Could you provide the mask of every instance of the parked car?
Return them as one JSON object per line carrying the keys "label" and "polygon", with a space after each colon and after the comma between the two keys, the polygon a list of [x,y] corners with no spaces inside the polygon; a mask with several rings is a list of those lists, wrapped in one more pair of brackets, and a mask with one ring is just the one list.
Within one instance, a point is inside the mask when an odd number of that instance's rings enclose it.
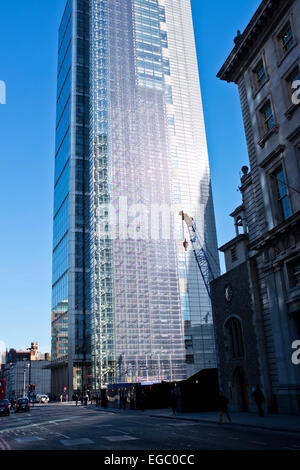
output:
{"label": "parked car", "polygon": [[49,402],[49,398],[48,395],[44,394],[39,394],[41,395],[37,395],[38,402],[41,403],[45,403],[45,404]]}
{"label": "parked car", "polygon": [[26,398],[20,398],[16,400],[15,409],[15,413],[22,411],[27,412],[25,411],[30,411],[30,404],[28,399]]}
{"label": "parked car", "polygon": [[5,399],[1,399],[0,402],[0,415],[4,415],[9,416],[10,414],[10,404],[9,400]]}

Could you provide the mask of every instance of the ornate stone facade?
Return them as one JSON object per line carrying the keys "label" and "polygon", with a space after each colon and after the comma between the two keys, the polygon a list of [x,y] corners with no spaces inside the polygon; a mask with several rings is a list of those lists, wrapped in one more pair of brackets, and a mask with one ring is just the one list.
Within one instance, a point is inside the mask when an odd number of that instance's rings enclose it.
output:
{"label": "ornate stone facade", "polygon": [[217,75],[220,79],[236,83],[239,90],[250,163],[250,171],[244,166],[241,182],[241,190],[249,240],[247,260],[254,323],[258,352],[260,381],[267,399],[268,408],[283,413],[300,414],[300,366],[292,363],[292,343],[300,337],[300,127],[300,94],[298,90],[300,83],[300,0],[264,0],[261,4],[244,32],[235,38],[235,47]]}

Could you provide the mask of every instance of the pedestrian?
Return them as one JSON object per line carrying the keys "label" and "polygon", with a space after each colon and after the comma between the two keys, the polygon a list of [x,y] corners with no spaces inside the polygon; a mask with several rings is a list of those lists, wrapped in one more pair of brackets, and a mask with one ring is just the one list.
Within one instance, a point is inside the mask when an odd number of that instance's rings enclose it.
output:
{"label": "pedestrian", "polygon": [[106,392],[106,389],[105,391],[104,389],[103,394],[101,398],[101,403],[102,407],[106,409],[107,408],[108,400]]}
{"label": "pedestrian", "polygon": [[135,409],[135,400],[133,392],[131,392],[130,399],[130,409],[133,410]]}
{"label": "pedestrian", "polygon": [[63,395],[61,393],[60,397],[60,401],[62,404],[63,400]]}
{"label": "pedestrian", "polygon": [[79,395],[75,394],[75,401],[77,407],[78,405],[78,396]]}
{"label": "pedestrian", "polygon": [[121,399],[120,403],[121,405],[121,409],[126,409],[127,401],[127,393],[125,389],[121,394]]}
{"label": "pedestrian", "polygon": [[265,398],[263,393],[259,385],[257,385],[253,393],[253,396],[258,408],[259,414],[260,417],[264,417],[264,413],[263,410],[262,405],[265,401]]}
{"label": "pedestrian", "polygon": [[228,408],[229,401],[228,401],[227,397],[220,393],[218,399],[218,405],[220,413],[219,422],[220,426],[223,422],[223,414],[225,413],[227,417],[229,422],[231,422],[231,419]]}
{"label": "pedestrian", "polygon": [[81,405],[82,406],[83,406],[84,398],[82,393],[80,397]]}
{"label": "pedestrian", "polygon": [[86,407],[88,404],[88,394],[86,394],[84,398],[84,403]]}
{"label": "pedestrian", "polygon": [[173,412],[173,415],[175,415],[177,407],[178,401],[177,393],[175,387],[171,392],[170,400],[170,404]]}
{"label": "pedestrian", "polygon": [[145,409],[145,404],[146,396],[144,391],[142,389],[140,396],[140,407],[143,412]]}

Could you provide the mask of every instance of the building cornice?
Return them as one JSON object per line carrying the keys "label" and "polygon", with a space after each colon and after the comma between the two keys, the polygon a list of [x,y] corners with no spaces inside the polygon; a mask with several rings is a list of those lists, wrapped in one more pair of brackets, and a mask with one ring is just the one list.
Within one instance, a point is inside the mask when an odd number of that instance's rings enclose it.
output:
{"label": "building cornice", "polygon": [[248,242],[248,234],[241,234],[239,235],[222,246],[217,249],[222,252],[223,252],[230,248],[240,241],[243,240],[247,240]]}
{"label": "building cornice", "polygon": [[252,60],[254,56],[260,48],[262,43],[266,40],[269,35],[273,33],[275,24],[281,20],[285,10],[288,10],[295,0],[263,0],[243,33],[239,35],[235,38],[236,45],[223,65],[217,75],[217,77],[228,82],[232,82],[237,83],[242,72]]}
{"label": "building cornice", "polygon": [[254,241],[249,244],[249,250],[258,251],[273,243],[275,239],[282,236],[286,232],[300,223],[300,211],[297,211],[295,214],[269,231],[265,233],[260,237]]}

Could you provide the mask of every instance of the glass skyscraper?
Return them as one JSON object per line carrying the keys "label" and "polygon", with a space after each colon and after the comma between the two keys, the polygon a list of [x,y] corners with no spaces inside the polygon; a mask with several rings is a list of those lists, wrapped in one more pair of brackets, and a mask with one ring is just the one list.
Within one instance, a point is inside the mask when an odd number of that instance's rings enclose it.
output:
{"label": "glass skyscraper", "polygon": [[113,383],[133,383],[181,380],[204,368],[212,368],[216,366],[210,301],[190,245],[186,251],[182,242],[189,237],[178,213],[183,210],[194,218],[215,274],[219,274],[216,234],[204,122],[192,20],[190,0],[68,0],[59,31],[57,118],[55,170],[53,271],[52,338],[53,368],[67,366],[70,390],[79,390],[83,387],[99,389]]}

